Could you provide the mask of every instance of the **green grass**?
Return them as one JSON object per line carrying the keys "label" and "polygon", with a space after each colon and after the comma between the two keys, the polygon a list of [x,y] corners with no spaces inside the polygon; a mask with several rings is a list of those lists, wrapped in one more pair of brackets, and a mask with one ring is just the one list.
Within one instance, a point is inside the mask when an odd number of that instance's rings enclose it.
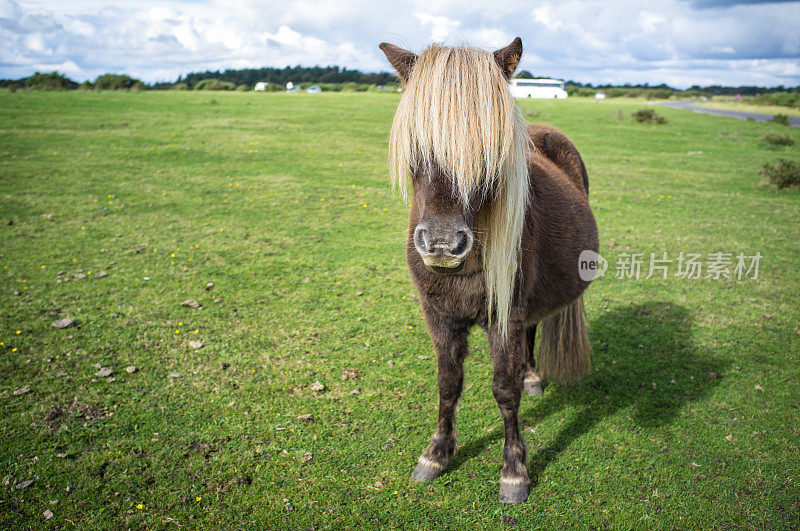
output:
{"label": "green grass", "polygon": [[[0,342],[0,464],[0,526],[44,528],[47,509],[58,527],[391,527],[430,528],[594,526],[637,527],[787,527],[800,519],[798,272],[800,268],[800,194],[759,187],[761,166],[777,156],[759,140],[768,130],[800,139],[800,130],[661,108],[666,125],[639,125],[630,118],[641,102],[520,101],[528,120],[556,125],[572,138],[586,159],[603,255],[613,263],[624,252],[762,253],[758,280],[615,279],[613,271],[593,284],[585,297],[594,349],[593,372],[575,387],[548,386],[543,397],[525,397],[520,413],[529,450],[530,500],[515,507],[497,503],[503,427],[491,393],[489,356],[483,333],[475,331],[458,418],[460,443],[450,471],[430,485],[414,484],[409,476],[434,427],[437,401],[435,359],[403,259],[407,209],[388,187],[385,168],[386,141],[397,97],[371,94],[113,93],[0,92]],[[56,330],[49,323],[69,316],[81,327]],[[94,364],[114,369],[115,382],[96,377]],[[798,147],[786,147],[781,158],[800,160]],[[347,368],[359,369],[361,378],[341,380]],[[180,306],[191,297],[202,309]]]}

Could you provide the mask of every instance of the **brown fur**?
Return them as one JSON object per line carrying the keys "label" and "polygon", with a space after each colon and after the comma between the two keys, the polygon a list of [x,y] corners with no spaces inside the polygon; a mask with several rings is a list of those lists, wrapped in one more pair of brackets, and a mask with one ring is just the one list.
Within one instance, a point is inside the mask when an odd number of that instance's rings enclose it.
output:
{"label": "brown fur", "polygon": [[[437,428],[430,444],[421,457],[414,477],[421,481],[429,481],[445,468],[455,450],[455,406],[461,392],[463,377],[462,363],[467,354],[467,337],[471,326],[479,325],[487,329],[494,369],[492,389],[505,424],[504,464],[501,473],[501,498],[519,502],[527,496],[526,449],[520,433],[517,415],[524,376],[535,374],[533,348],[537,322],[543,324],[540,357],[541,372],[550,379],[573,381],[589,367],[590,350],[581,295],[589,284],[579,277],[578,258],[583,250],[599,250],[597,229],[588,201],[588,178],[584,164],[574,145],[562,133],[551,127],[529,124],[527,131],[533,147],[527,151],[527,187],[529,191],[513,292],[505,331],[487,313],[487,291],[481,256],[481,234],[476,236],[474,245],[460,267],[447,274],[426,267],[414,238],[418,223],[435,220],[445,231],[485,230],[479,222],[491,203],[492,194],[477,194],[465,200],[454,192],[453,178],[433,161],[417,166],[412,177],[413,201],[410,211],[407,259],[412,279],[420,295],[421,307],[437,353],[440,404]],[[508,79],[517,65],[522,50],[521,42],[517,41],[494,54],[498,66]],[[381,45],[405,83],[414,67],[408,62],[416,54]]]}
{"label": "brown fur", "polygon": [[[579,278],[578,257],[582,250],[598,250],[597,230],[585,189],[586,171],[576,148],[563,134],[550,127],[531,124],[528,129],[532,139],[546,139],[529,156],[529,176],[532,195],[528,209],[520,259],[521,279],[518,283],[513,312],[519,321],[536,323],[567,306],[578,298],[589,284]],[[453,209],[449,182],[435,169],[425,178],[415,180],[413,200],[409,220],[409,238],[407,242],[407,259],[412,278],[422,298],[423,306],[428,305],[455,321],[463,321],[484,326],[488,324],[485,308],[485,292],[477,253],[473,252],[460,272],[453,275],[444,275],[429,271],[424,265],[411,240],[411,236],[424,211],[448,212]],[[417,199],[422,196],[428,197],[424,204]]]}

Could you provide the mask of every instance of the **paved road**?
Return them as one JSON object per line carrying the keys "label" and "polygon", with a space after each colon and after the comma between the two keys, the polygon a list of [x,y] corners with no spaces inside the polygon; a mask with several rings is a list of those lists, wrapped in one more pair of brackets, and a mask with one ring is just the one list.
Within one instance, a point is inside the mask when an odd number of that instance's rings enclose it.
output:
{"label": "paved road", "polygon": [[[694,106],[698,101],[669,101],[665,102],[659,102],[659,104],[672,108],[688,110],[699,113],[743,119],[751,118],[760,122],[764,122],[771,119],[774,115],[739,111],[724,110],[720,109],[705,108]],[[792,116],[788,117],[789,124],[795,127],[800,127],[800,117]]]}

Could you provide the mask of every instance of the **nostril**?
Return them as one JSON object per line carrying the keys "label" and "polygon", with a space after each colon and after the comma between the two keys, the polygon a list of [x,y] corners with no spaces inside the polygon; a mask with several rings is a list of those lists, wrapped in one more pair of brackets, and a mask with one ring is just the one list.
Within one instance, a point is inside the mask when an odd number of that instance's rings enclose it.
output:
{"label": "nostril", "polygon": [[470,243],[468,234],[464,230],[459,230],[456,236],[456,242],[455,246],[452,251],[452,255],[459,256],[466,252]]}
{"label": "nostril", "polygon": [[426,229],[419,227],[415,231],[415,243],[421,250],[425,252],[429,252],[428,239],[428,232]]}

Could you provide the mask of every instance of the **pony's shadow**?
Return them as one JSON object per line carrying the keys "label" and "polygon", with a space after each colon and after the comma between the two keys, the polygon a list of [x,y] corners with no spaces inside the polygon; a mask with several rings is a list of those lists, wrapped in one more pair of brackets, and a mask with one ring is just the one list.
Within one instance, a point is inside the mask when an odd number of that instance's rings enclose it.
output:
{"label": "pony's shadow", "polygon": [[[591,340],[594,350],[593,371],[576,386],[563,386],[540,397],[523,397],[520,409],[520,420],[523,425],[533,426],[550,415],[568,409],[577,410],[571,419],[545,447],[538,450],[529,450],[528,469],[532,484],[536,484],[540,475],[560,452],[602,420],[624,409],[630,409],[629,417],[637,426],[654,427],[668,424],[686,402],[697,400],[710,392],[719,382],[719,363],[696,347],[692,340],[690,315],[686,309],[673,303],[662,301],[616,308],[591,322]],[[450,465],[453,469],[483,451],[488,444],[503,437],[503,430],[496,430],[486,436],[472,440],[459,449]]]}

